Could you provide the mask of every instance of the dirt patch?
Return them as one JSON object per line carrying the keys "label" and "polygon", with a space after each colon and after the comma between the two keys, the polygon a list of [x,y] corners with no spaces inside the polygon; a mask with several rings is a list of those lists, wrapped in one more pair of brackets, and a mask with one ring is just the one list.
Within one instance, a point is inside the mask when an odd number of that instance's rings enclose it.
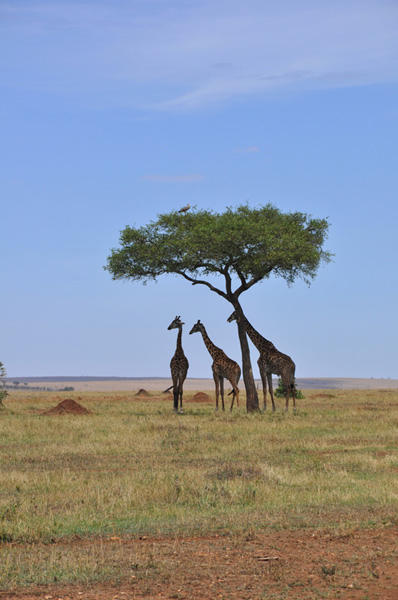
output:
{"label": "dirt patch", "polygon": [[0,598],[10,600],[82,600],[184,599],[207,600],[262,600],[266,598],[298,600],[341,598],[345,600],[396,600],[398,596],[398,528],[393,525],[377,529],[357,530],[310,530],[249,532],[245,535],[157,538],[143,536],[139,539],[113,537],[108,539],[64,542],[53,544],[51,551],[62,552],[67,546],[78,554],[84,551],[97,552],[99,548],[111,563],[119,564],[122,575],[106,584],[62,586],[56,585],[12,592],[0,592]]}
{"label": "dirt patch", "polygon": [[135,394],[135,396],[140,397],[148,397],[150,396],[149,392],[142,388]]}
{"label": "dirt patch", "polygon": [[212,400],[209,395],[203,392],[197,392],[190,400],[190,402],[199,403],[210,403],[213,401]]}
{"label": "dirt patch", "polygon": [[73,415],[83,415],[92,414],[92,411],[84,407],[73,399],[65,399],[56,406],[40,414],[45,415],[66,415],[64,414]]}

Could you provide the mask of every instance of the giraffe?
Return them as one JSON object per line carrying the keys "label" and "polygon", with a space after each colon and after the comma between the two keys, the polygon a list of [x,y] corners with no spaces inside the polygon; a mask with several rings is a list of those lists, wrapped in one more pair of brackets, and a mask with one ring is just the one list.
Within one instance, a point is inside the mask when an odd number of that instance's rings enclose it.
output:
{"label": "giraffe", "polygon": [[174,405],[174,411],[178,413],[178,404],[180,403],[179,413],[183,412],[182,406],[183,384],[186,378],[189,366],[188,361],[183,351],[182,344],[182,326],[185,324],[181,321],[180,316],[176,316],[168,328],[168,330],[174,329],[178,329],[176,349],[170,363],[171,374],[173,383]]}
{"label": "giraffe", "polygon": [[190,334],[197,332],[201,333],[206,347],[208,351],[213,359],[212,369],[216,392],[216,410],[218,410],[220,392],[221,392],[222,410],[225,411],[224,398],[224,377],[231,383],[233,390],[233,395],[230,410],[232,411],[235,398],[239,407],[239,392],[238,383],[240,378],[241,370],[238,364],[227,356],[222,350],[213,344],[209,337],[203,324],[198,320],[196,324],[191,328]]}
{"label": "giraffe", "polygon": [[[266,339],[257,332],[244,315],[242,313],[245,329],[251,340],[258,350],[260,354],[258,361],[258,365],[262,381],[263,389],[263,400],[264,410],[266,410],[267,380],[272,403],[272,410],[276,411],[273,394],[272,378],[272,374],[280,375],[286,392],[286,404],[285,411],[288,411],[290,391],[293,399],[293,411],[296,407],[295,402],[295,386],[294,382],[295,376],[295,365],[292,359],[287,355],[276,349],[273,343]],[[236,310],[228,317],[228,323],[234,320],[238,321],[240,317]]]}

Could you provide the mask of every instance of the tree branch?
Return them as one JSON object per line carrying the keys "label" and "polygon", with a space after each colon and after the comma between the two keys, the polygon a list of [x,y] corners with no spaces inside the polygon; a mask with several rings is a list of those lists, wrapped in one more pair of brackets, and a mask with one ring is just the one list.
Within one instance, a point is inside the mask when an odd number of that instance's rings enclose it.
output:
{"label": "tree branch", "polygon": [[208,282],[203,280],[198,280],[191,277],[186,274],[185,272],[181,271],[176,271],[177,274],[179,274],[192,283],[192,285],[196,285],[198,284],[207,286],[210,290],[216,293],[226,299],[227,299],[227,294],[221,290],[212,285]]}
{"label": "tree branch", "polygon": [[225,278],[226,282],[226,293],[227,297],[230,296],[232,296],[232,280],[228,270],[226,269],[224,273]]}
{"label": "tree branch", "polygon": [[246,286],[247,284],[246,280],[239,268],[235,265],[234,268],[241,282],[242,286]]}
{"label": "tree branch", "polygon": [[266,275],[262,275],[264,276],[259,276],[252,279],[248,282],[246,282],[236,289],[233,295],[237,298],[239,297],[241,293],[249,289],[254,285],[266,277]]}
{"label": "tree branch", "polygon": [[210,272],[220,272],[220,268],[215,266],[214,264],[210,262],[210,263],[202,261],[203,262],[198,262],[194,264],[192,270],[202,269],[206,269]]}

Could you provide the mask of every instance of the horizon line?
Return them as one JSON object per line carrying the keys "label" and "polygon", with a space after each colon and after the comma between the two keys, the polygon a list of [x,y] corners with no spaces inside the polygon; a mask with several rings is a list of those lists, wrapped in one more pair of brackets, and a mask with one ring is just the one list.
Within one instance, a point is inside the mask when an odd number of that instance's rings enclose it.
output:
{"label": "horizon line", "polygon": [[[8,381],[11,379],[18,379],[55,380],[57,379],[62,381],[67,380],[99,380],[103,381],[114,380],[148,380],[171,379],[171,375],[153,376],[107,376],[85,375],[75,376],[77,375],[58,375],[26,376],[28,375],[20,376],[7,375],[2,381]],[[347,379],[378,380],[398,380],[398,377],[385,376],[371,377],[349,376],[351,377],[341,376],[326,376],[308,376],[296,377],[296,381],[312,379]],[[195,379],[212,380],[211,376],[207,377],[197,376],[199,377],[192,376],[185,379]],[[254,377],[255,380],[261,380],[261,377]],[[279,377],[277,375],[273,374],[273,378]]]}

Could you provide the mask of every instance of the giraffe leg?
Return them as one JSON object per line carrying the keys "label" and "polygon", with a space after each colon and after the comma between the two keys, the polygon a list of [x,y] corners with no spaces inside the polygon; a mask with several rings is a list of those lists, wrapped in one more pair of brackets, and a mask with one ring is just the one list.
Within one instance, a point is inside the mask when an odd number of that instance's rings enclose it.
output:
{"label": "giraffe leg", "polygon": [[293,411],[296,411],[296,401],[295,403],[296,397],[296,390],[294,382],[294,380],[292,384],[291,383],[291,388],[293,403]]}
{"label": "giraffe leg", "polygon": [[180,379],[179,393],[180,403],[180,407],[179,412],[181,413],[185,412],[183,410],[182,402],[183,392],[183,384],[185,380],[186,376],[184,376],[184,377]]}
{"label": "giraffe leg", "polygon": [[214,372],[213,377],[215,382],[216,400],[216,411],[220,410],[219,409],[219,382],[218,375],[215,373]]}
{"label": "giraffe leg", "polygon": [[180,393],[180,376],[176,372],[174,376],[173,374],[173,390],[174,404],[173,408],[174,412],[178,412],[178,404]]}
{"label": "giraffe leg", "polygon": [[179,392],[178,377],[173,377],[173,395],[174,403],[173,410],[176,412],[178,412],[178,396]]}
{"label": "giraffe leg", "polygon": [[272,373],[267,373],[267,377],[269,390],[271,398],[272,404],[272,409],[274,413],[276,409],[274,400],[273,391],[272,377]]}
{"label": "giraffe leg", "polygon": [[222,404],[222,410],[225,411],[224,396],[224,379],[225,378],[221,377],[219,379],[220,384],[220,388]]}
{"label": "giraffe leg", "polygon": [[267,376],[265,372],[264,372],[262,368],[260,371],[261,381],[262,379],[263,393],[263,410],[266,411],[266,407],[267,389]]}
{"label": "giraffe leg", "polygon": [[285,411],[286,413],[288,411],[289,405],[290,386],[290,382],[286,378],[282,377],[282,381],[285,389],[285,396],[286,400]]}
{"label": "giraffe leg", "polygon": [[182,383],[180,383],[179,390],[179,398],[180,404],[179,413],[183,413],[182,401],[183,389]]}
{"label": "giraffe leg", "polygon": [[239,390],[238,383],[236,383],[236,388],[235,393],[237,406],[239,407]]}
{"label": "giraffe leg", "polygon": [[238,407],[239,405],[239,389],[237,385],[232,381],[230,381],[233,388],[233,395],[230,408],[230,411],[232,411],[234,403],[235,398],[236,398],[237,404]]}

